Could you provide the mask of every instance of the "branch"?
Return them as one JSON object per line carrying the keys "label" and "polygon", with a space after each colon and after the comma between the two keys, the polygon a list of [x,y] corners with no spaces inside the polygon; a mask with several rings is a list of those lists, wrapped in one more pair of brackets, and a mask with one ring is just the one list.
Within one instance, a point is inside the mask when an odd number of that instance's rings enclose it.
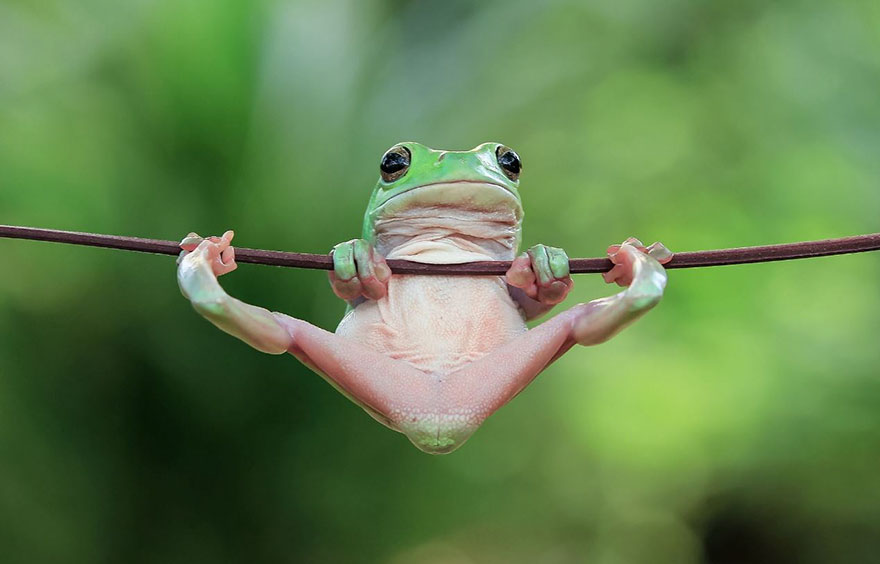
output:
{"label": "branch", "polygon": [[[664,265],[666,269],[687,268],[776,261],[880,250],[880,233],[796,243],[676,253],[670,262]],[[0,225],[0,237],[55,242],[177,256],[180,252],[178,242],[174,241]],[[389,259],[388,263],[395,274],[472,275],[504,275],[510,265],[509,261],[484,261],[450,265],[426,264],[403,260]],[[306,254],[235,247],[236,262],[289,267],[328,270],[333,270],[332,258],[328,255]],[[600,273],[609,271],[613,265],[607,258],[577,258],[569,260],[571,273]]]}

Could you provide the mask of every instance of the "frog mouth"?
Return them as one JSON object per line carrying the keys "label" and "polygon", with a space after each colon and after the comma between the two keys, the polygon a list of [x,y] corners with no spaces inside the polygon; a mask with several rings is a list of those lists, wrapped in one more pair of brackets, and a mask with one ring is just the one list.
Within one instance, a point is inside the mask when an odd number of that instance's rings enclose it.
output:
{"label": "frog mouth", "polygon": [[472,211],[499,212],[511,212],[517,223],[522,219],[523,211],[519,198],[511,189],[502,184],[489,181],[454,180],[436,182],[415,186],[391,197],[376,208],[371,215],[374,219],[418,208],[448,208]]}

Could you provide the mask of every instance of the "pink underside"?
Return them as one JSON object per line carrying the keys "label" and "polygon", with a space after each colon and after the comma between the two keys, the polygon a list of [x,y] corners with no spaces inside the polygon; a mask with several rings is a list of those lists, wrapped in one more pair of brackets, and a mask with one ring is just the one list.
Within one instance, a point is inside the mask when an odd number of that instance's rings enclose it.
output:
{"label": "pink underside", "polygon": [[[581,306],[577,306],[530,331],[521,326],[504,332],[505,338],[492,340],[477,333],[468,333],[468,329],[476,331],[476,326],[463,328],[459,335],[452,335],[451,327],[434,322],[434,338],[449,337],[448,341],[435,347],[433,355],[419,352],[411,357],[404,349],[387,350],[394,343],[412,345],[407,338],[395,335],[400,328],[364,323],[368,330],[360,335],[349,328],[337,335],[316,327],[306,322],[278,314],[278,319],[292,334],[297,347],[289,351],[312,368],[324,375],[369,411],[383,416],[392,427],[402,431],[429,418],[449,418],[469,434],[489,415],[510,400],[562,352],[570,346],[571,323]],[[458,350],[453,345],[469,342],[474,346],[468,350]],[[382,334],[391,335],[392,339],[383,339]],[[485,335],[499,335],[488,331]]]}

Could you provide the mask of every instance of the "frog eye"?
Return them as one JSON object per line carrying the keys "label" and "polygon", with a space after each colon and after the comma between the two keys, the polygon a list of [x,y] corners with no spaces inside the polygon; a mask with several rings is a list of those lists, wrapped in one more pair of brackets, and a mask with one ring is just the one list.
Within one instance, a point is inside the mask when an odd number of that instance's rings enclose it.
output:
{"label": "frog eye", "polygon": [[411,153],[405,146],[395,146],[388,150],[383,156],[380,163],[380,168],[382,180],[386,182],[392,182],[403,176],[409,168],[411,160]]}
{"label": "frog eye", "polygon": [[518,180],[519,175],[522,168],[522,164],[520,159],[516,152],[506,146],[500,145],[496,149],[496,155],[497,161],[502,170],[507,177],[514,181]]}

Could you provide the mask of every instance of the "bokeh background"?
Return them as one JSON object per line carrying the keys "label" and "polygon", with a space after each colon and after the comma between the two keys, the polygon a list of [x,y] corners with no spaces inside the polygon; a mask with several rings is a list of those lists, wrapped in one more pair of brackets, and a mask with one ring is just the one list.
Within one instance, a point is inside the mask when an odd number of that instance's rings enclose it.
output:
{"label": "bokeh background", "polygon": [[[78,562],[174,563],[179,562],[616,563],[877,562],[880,547],[880,256],[867,254],[792,262],[673,272],[661,306],[605,346],[573,349],[451,456],[430,457],[378,424],[292,358],[261,355],[199,319],[177,290],[172,258],[0,239],[0,559],[5,563]],[[493,139],[514,147],[524,159],[525,242],[561,245],[573,256],[596,256],[631,234],[681,251],[846,236],[880,229],[880,4],[871,1],[651,0],[427,2],[377,0],[243,1],[0,0],[0,223],[177,239],[192,230],[205,234],[235,228],[239,245],[319,253],[357,235],[382,152],[400,139],[459,150]],[[232,295],[333,329],[344,310],[321,273],[245,265],[223,281]],[[613,292],[596,276],[581,276],[566,306]]]}

